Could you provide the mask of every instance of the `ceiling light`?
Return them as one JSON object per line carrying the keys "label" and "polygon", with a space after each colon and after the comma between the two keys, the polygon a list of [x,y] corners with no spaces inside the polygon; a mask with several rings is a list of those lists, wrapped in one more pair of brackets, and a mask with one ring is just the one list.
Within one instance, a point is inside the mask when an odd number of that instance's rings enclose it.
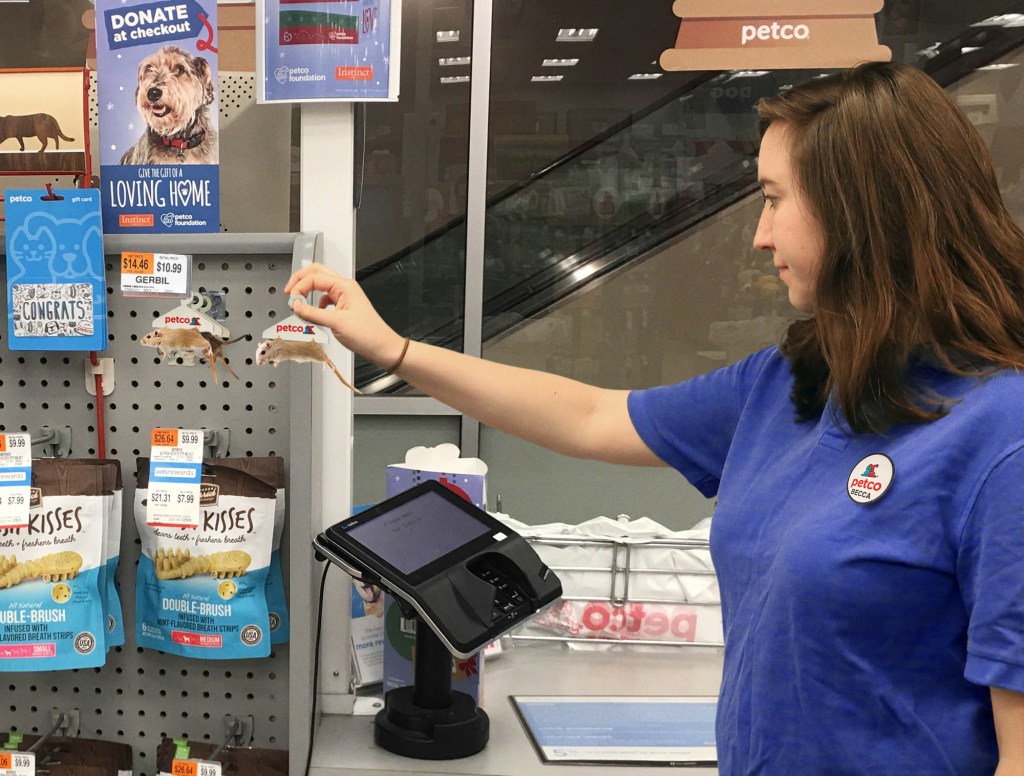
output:
{"label": "ceiling light", "polygon": [[769,71],[751,70],[743,70],[734,72],[728,80],[739,78],[760,77],[768,74]]}
{"label": "ceiling light", "polygon": [[660,73],[634,73],[628,77],[628,80],[654,80],[659,78],[663,75]]}
{"label": "ceiling light", "polygon": [[967,54],[980,49],[980,47],[970,46],[961,47],[961,54]]}
{"label": "ceiling light", "polygon": [[459,41],[459,30],[450,30],[446,31],[436,31],[436,39],[438,43],[450,43]]}
{"label": "ceiling light", "polygon": [[442,77],[441,76],[440,81],[443,84],[462,83],[466,83],[470,81],[470,76],[466,75]]}
{"label": "ceiling light", "polygon": [[592,42],[595,38],[598,32],[598,28],[563,28],[558,31],[556,38],[556,42]]}
{"label": "ceiling light", "polygon": [[450,66],[469,65],[471,62],[471,56],[464,56],[460,57],[439,58],[438,62],[440,66]]}
{"label": "ceiling light", "polygon": [[561,81],[564,76],[560,75],[535,75],[537,76],[532,76],[531,81],[534,82],[554,82]]}
{"label": "ceiling light", "polygon": [[1002,70],[1018,66],[1018,63],[994,63],[996,64],[991,64],[977,68],[975,70]]}
{"label": "ceiling light", "polygon": [[577,58],[569,58],[565,59],[544,59],[541,66],[548,67],[568,67],[577,65],[581,61]]}

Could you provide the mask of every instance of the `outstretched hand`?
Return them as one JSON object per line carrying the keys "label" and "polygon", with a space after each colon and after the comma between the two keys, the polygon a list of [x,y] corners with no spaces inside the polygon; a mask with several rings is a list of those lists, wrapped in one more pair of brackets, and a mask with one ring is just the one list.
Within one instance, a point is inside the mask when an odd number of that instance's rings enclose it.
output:
{"label": "outstretched hand", "polygon": [[293,301],[292,310],[297,316],[311,323],[329,328],[344,347],[380,366],[395,364],[403,350],[404,338],[394,331],[378,314],[357,282],[319,263],[314,263],[294,272],[283,291],[294,296],[305,297],[313,291],[324,292],[317,307],[299,299]]}

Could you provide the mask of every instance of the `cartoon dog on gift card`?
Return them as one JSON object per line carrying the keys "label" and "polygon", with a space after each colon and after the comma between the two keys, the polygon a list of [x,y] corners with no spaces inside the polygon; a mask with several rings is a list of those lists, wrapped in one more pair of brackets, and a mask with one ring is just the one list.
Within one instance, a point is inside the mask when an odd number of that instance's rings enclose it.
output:
{"label": "cartoon dog on gift card", "polygon": [[167,45],[140,61],[137,75],[136,106],[146,125],[144,133],[119,161],[123,165],[171,164],[216,164],[218,159],[217,133],[210,119],[210,108],[215,98],[215,89],[210,65],[204,58],[195,56],[175,46]]}

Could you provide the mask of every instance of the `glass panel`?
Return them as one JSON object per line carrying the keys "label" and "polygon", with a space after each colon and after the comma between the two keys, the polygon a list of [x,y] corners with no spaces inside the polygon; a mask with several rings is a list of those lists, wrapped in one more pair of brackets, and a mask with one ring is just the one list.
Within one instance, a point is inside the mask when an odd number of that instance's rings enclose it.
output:
{"label": "glass panel", "polygon": [[[400,102],[365,104],[365,150],[357,156],[357,181],[362,181],[357,219],[357,274],[380,313],[396,330],[418,339],[461,348],[461,341],[444,343],[435,333],[442,328],[461,332],[464,302],[466,179],[468,164],[469,104],[472,4],[469,0],[437,0],[432,3],[403,3],[401,81]],[[357,359],[357,381],[365,383],[365,375],[373,371],[373,367]]]}
{"label": "glass panel", "polygon": [[353,435],[354,462],[353,505],[376,503],[385,499],[386,485],[386,466],[403,462],[408,449],[415,446],[434,446],[444,443],[459,444],[461,419],[456,416],[380,416],[358,415],[354,418]]}
{"label": "glass panel", "polygon": [[[594,2],[570,24],[562,6],[538,5],[529,25],[495,14],[495,59],[492,106],[515,97],[521,105],[515,115],[542,115],[528,144],[516,143],[505,127],[511,120],[491,108],[491,181],[502,186],[530,164],[537,148],[558,148],[578,115],[625,116],[629,119],[577,146],[560,160],[495,196],[487,211],[485,295],[485,356],[509,363],[532,366],[612,387],[638,387],[686,378],[777,341],[792,312],[769,256],[750,247],[760,204],[749,198],[756,187],[757,128],[752,108],[757,99],[815,75],[817,71],[736,72],[692,75],[674,91],[648,85],[632,90],[628,77],[636,61],[652,62],[672,42],[659,39],[653,10],[642,22],[650,35],[623,38],[611,4]],[[894,57],[922,67],[947,87],[1021,43],[1020,16],[1024,2],[942,2],[891,2],[877,18],[879,41],[893,49]],[[499,66],[500,42],[520,42],[522,59],[542,46],[523,42],[523,28],[542,43],[551,28],[572,27],[599,28],[594,44],[571,43],[582,55],[561,81],[528,82],[521,68]],[[599,78],[581,69],[591,55],[602,63]],[[1000,173],[1019,186],[1019,163]],[[616,46],[600,47],[606,24]],[[982,99],[971,106],[979,114],[990,110]],[[560,48],[549,56],[568,56]],[[668,24],[674,36],[678,19]]]}

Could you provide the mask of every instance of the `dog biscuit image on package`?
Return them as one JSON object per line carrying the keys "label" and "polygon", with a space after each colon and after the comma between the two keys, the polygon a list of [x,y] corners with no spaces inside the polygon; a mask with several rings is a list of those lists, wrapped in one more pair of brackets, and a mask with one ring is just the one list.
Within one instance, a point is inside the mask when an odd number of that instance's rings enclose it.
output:
{"label": "dog biscuit image on package", "polygon": [[266,594],[274,530],[276,495],[274,487],[235,468],[204,462],[196,527],[172,527],[148,524],[149,459],[139,458],[136,473],[135,518],[143,546],[136,579],[136,644],[189,658],[232,659],[268,656],[271,648],[270,623]]}
{"label": "dog biscuit image on package", "polygon": [[109,493],[100,468],[78,466],[56,459],[37,459],[32,461],[32,479],[28,526],[0,529],[0,671],[43,671],[103,666],[105,659],[105,604],[102,580],[105,574],[105,531]]}
{"label": "dog biscuit image on package", "polygon": [[259,479],[275,488],[276,498],[274,529],[271,562],[268,573],[266,594],[270,620],[270,635],[272,644],[286,643],[289,639],[290,624],[287,606],[287,598],[282,569],[281,556],[281,544],[286,518],[285,466],[283,457],[278,456],[255,456],[247,457],[217,459],[217,465],[238,469]]}

